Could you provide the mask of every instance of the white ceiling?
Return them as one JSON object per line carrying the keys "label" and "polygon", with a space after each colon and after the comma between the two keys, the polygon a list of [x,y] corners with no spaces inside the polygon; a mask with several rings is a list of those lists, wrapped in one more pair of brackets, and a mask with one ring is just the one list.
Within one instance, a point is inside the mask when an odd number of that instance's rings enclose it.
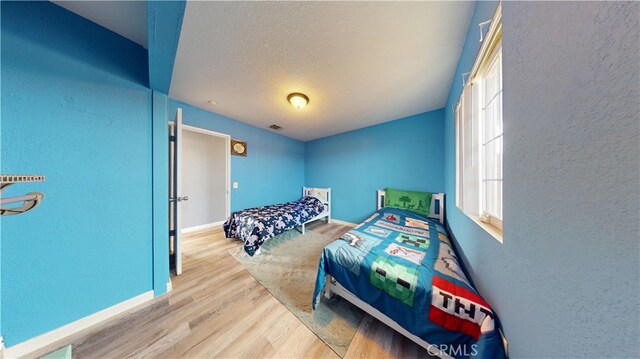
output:
{"label": "white ceiling", "polygon": [[51,1],[64,8],[100,25],[146,48],[147,48],[147,1]]}
{"label": "white ceiling", "polygon": [[[283,127],[282,134],[305,141],[444,107],[475,4],[471,2],[200,2],[188,1],[186,9],[171,82],[170,97],[263,128],[275,123]],[[310,104],[302,110],[294,109],[285,99],[290,92],[302,92],[309,96]],[[208,105],[208,100],[216,100],[217,106]]]}
{"label": "white ceiling", "polygon": [[[473,11],[474,2],[204,2],[188,1],[173,72],[170,97],[264,128],[274,123],[283,126],[282,134],[305,141],[351,130],[443,107],[447,96]],[[147,1],[52,1],[57,4],[147,48]],[[292,92],[302,92],[309,96],[310,104],[299,111],[288,104],[286,96]],[[217,106],[209,105],[208,100],[216,100]]]}

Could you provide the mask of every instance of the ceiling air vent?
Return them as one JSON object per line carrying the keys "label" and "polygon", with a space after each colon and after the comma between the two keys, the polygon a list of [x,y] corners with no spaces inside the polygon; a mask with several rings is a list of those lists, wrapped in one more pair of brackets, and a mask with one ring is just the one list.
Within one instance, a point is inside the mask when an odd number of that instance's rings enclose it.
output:
{"label": "ceiling air vent", "polygon": [[276,124],[273,124],[268,127],[274,130],[281,130],[282,128],[282,127]]}

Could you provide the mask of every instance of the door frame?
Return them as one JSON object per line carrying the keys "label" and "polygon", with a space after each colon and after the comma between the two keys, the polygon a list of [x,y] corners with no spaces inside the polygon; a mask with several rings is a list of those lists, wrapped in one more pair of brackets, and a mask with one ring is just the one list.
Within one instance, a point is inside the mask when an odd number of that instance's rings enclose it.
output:
{"label": "door frame", "polygon": [[225,219],[230,216],[230,174],[231,168],[230,164],[231,160],[231,153],[230,149],[231,137],[230,135],[210,130],[188,125],[183,124],[181,129],[208,135],[223,138],[225,139],[225,169],[226,173],[225,180],[225,186],[226,190],[225,199]]}
{"label": "door frame", "polygon": [[[223,138],[225,141],[225,169],[226,173],[225,180],[226,193],[225,200],[225,218],[230,217],[230,195],[231,151],[230,147],[231,141],[231,136],[227,134],[217,132],[189,125],[184,125],[181,120],[181,130],[185,130]],[[182,228],[178,228],[182,221],[178,217],[175,224],[175,245],[175,247],[182,247],[182,242],[179,238],[183,232]],[[177,269],[182,265],[177,263],[181,261],[182,253],[181,248],[175,248],[174,250],[176,254],[176,275],[180,275],[182,271]],[[173,133],[179,141],[183,141],[181,134],[177,133],[176,125],[175,121],[168,121],[168,126],[174,128]],[[175,211],[177,217],[181,212],[178,207],[180,202],[176,201]],[[181,188],[177,188],[174,194],[176,200],[181,194]],[[182,116],[182,109],[178,107],[176,116]],[[175,170],[180,171],[182,167],[179,164]],[[178,180],[178,186],[181,187],[182,181]],[[181,173],[176,173],[176,177],[181,177]],[[169,170],[169,178],[172,174]],[[166,259],[170,262],[170,256]],[[168,214],[170,214],[170,209],[168,209]],[[179,151],[177,147],[175,151]]]}

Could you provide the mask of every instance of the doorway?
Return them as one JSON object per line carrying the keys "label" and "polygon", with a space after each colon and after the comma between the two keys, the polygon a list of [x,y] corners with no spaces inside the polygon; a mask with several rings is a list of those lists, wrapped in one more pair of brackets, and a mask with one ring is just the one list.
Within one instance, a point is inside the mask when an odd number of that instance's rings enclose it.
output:
{"label": "doorway", "polygon": [[170,257],[170,269],[177,275],[182,274],[182,251],[181,234],[213,227],[223,224],[230,214],[230,136],[225,134],[187,125],[182,125],[182,110],[178,109],[175,121],[169,123],[170,142],[169,155],[170,190],[169,209],[170,239],[169,247]]}
{"label": "doorway", "polygon": [[209,228],[215,226],[222,225],[229,215],[227,163],[229,136],[219,134],[187,126],[183,126],[182,138],[183,142],[182,157],[183,161],[181,166],[182,176],[181,194],[188,197],[188,201],[182,203],[183,208],[181,233]]}

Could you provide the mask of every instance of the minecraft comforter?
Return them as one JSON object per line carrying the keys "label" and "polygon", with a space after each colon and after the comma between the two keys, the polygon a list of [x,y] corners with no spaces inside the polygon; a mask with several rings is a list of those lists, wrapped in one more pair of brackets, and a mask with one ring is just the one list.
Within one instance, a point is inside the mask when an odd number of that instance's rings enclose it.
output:
{"label": "minecraft comforter", "polygon": [[506,354],[497,325],[497,318],[488,303],[483,300],[472,286],[461,269],[445,229],[436,221],[405,210],[382,208],[363,223],[325,247],[320,260],[312,307],[323,305],[321,301],[327,274],[332,276],[341,286],[378,310],[410,332],[430,344],[429,351],[434,355],[459,357],[504,358]]}
{"label": "minecraft comforter", "polygon": [[243,241],[245,251],[252,257],[262,244],[267,240],[290,229],[301,225],[307,221],[323,212],[325,208],[322,202],[314,197],[307,196],[299,200],[285,203],[254,208],[233,212],[223,226],[227,238],[235,237]]}

